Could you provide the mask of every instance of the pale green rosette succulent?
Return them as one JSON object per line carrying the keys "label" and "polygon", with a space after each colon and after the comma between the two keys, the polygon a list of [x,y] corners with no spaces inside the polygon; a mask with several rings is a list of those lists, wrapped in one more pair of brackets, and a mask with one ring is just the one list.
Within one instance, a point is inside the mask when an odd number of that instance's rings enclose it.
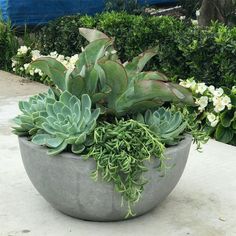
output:
{"label": "pale green rosette succulent", "polygon": [[17,127],[13,127],[13,133],[14,133],[19,136],[31,136],[37,133],[41,126],[41,125],[40,121],[43,120],[38,118],[43,117],[47,117],[46,106],[46,100],[48,101],[50,100],[55,101],[55,97],[53,92],[50,88],[47,93],[41,93],[37,95],[33,96],[29,98],[29,101],[20,101],[19,104],[19,108],[20,110],[23,114],[20,115],[15,118],[14,121],[18,126]]}
{"label": "pale green rosette succulent", "polygon": [[144,116],[142,114],[138,114],[137,118],[135,119],[140,122],[145,124],[149,126],[149,129],[153,131],[160,139],[162,142],[168,145],[173,145],[178,144],[179,140],[183,138],[182,134],[183,134],[187,126],[187,122],[184,121],[183,118],[182,114],[179,112],[174,112],[174,113],[169,110],[162,107],[157,110],[153,112],[149,110],[147,110]]}
{"label": "pale green rosette succulent", "polygon": [[61,152],[71,145],[73,153],[80,154],[85,148],[85,146],[91,144],[91,140],[89,137],[96,125],[96,121],[100,113],[100,109],[97,109],[92,112],[91,109],[91,101],[90,97],[86,94],[82,95],[81,100],[75,96],[66,91],[61,94],[58,101],[51,102],[51,100],[47,102],[46,110],[48,117],[42,117],[41,130],[38,134],[33,137],[32,142],[39,145],[44,145],[50,148],[48,152],[49,155],[55,155]]}

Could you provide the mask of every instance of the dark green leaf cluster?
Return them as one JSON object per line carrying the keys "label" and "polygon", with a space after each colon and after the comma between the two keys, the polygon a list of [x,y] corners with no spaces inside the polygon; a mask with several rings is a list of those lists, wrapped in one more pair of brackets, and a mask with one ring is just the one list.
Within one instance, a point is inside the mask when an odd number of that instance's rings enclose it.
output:
{"label": "dark green leaf cluster", "polygon": [[144,9],[145,10],[143,6],[141,6],[137,0],[105,0],[105,11],[110,11],[123,12],[123,11],[134,14],[143,14],[145,13]]}
{"label": "dark green leaf cluster", "polygon": [[214,24],[210,27],[203,30],[188,23],[169,17],[156,17],[133,15],[121,12],[119,13],[114,12],[110,13],[103,13],[94,17],[82,16],[76,16],[64,17],[52,22],[43,28],[39,35],[39,43],[45,52],[47,54],[55,50],[62,54],[70,56],[80,51],[82,47],[88,45],[78,31],[78,27],[85,27],[96,28],[109,36],[116,37],[115,46],[122,61],[130,60],[143,51],[151,47],[158,47],[158,55],[147,65],[148,69],[153,70],[161,68],[164,73],[176,80],[194,77],[198,81],[203,81],[210,85],[215,85],[216,87],[225,86],[232,87],[235,83],[236,71],[235,73],[236,61],[235,53],[236,35],[236,29],[218,24]]}
{"label": "dark green leaf cluster", "polygon": [[11,58],[16,54],[18,47],[18,42],[16,38],[15,34],[11,26],[10,22],[4,23],[1,18],[1,11],[0,14],[0,53],[1,51],[0,58],[0,70],[5,70],[10,71],[11,69],[11,62],[12,64]]}
{"label": "dark green leaf cluster", "polygon": [[97,164],[96,170],[92,173],[92,177],[96,180],[100,177],[107,182],[112,182],[115,184],[115,188],[128,203],[128,212],[127,216],[132,215],[132,211],[131,206],[139,200],[145,185],[147,182],[143,175],[147,169],[144,162],[150,160],[152,157],[160,159],[159,171],[165,169],[164,145],[160,141],[158,136],[148,128],[148,126],[133,120],[121,120],[114,123],[100,123],[94,132],[94,137],[95,143],[91,147],[87,156],[87,158],[93,158]]}

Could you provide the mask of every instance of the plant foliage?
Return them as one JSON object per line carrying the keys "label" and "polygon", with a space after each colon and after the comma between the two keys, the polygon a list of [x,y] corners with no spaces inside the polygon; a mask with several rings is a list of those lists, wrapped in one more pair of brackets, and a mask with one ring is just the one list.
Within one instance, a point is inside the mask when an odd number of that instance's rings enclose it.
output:
{"label": "plant foliage", "polygon": [[41,93],[37,95],[33,96],[29,98],[29,101],[20,101],[19,104],[19,108],[22,113],[21,115],[17,116],[14,120],[14,122],[18,125],[17,127],[13,127],[13,131],[16,135],[21,136],[32,136],[36,134],[41,127],[41,119],[47,117],[46,107],[48,99],[55,101],[55,97],[53,92],[50,88],[47,93]]}
{"label": "plant foliage", "polygon": [[100,113],[99,109],[94,110],[96,111],[91,112],[91,102],[90,97],[86,94],[82,95],[81,101],[76,97],[66,91],[61,94],[58,101],[54,99],[47,99],[46,104],[46,109],[47,117],[43,116],[39,117],[40,122],[41,126],[41,130],[33,137],[32,142],[38,145],[43,145],[49,147],[50,149],[48,152],[49,155],[55,155],[61,152],[66,149],[68,145],[72,145],[72,152],[77,154],[81,153],[85,148],[85,146],[88,142],[88,137],[94,129],[96,125],[96,121]]}
{"label": "plant foliage", "polygon": [[185,121],[184,123],[182,115],[179,111],[174,113],[162,107],[157,110],[153,112],[149,110],[146,111],[144,117],[142,114],[138,114],[137,119],[138,121],[147,125],[148,125],[149,129],[155,133],[165,145],[174,145],[178,143],[182,137],[181,134],[185,131],[187,126],[187,122]]}
{"label": "plant foliage", "polygon": [[16,53],[18,46],[18,42],[15,36],[15,34],[12,28],[11,27],[11,23],[9,22],[6,23],[2,21],[1,16],[1,11],[0,13],[0,53],[1,51],[0,60],[0,69],[9,71],[10,69],[11,71],[11,59]]}
{"label": "plant foliage", "polygon": [[147,62],[156,55],[156,49],[151,49],[146,51],[133,59],[131,62],[121,63],[116,54],[113,44],[113,40],[100,31],[80,28],[81,34],[90,42],[79,56],[74,69],[67,69],[64,65],[54,58],[46,57],[40,58],[31,63],[31,67],[39,69],[51,79],[60,91],[68,91],[79,98],[85,93],[89,95],[94,105],[101,108],[104,113],[114,115],[119,117],[131,113],[136,113],[139,111],[145,111],[146,109],[158,107],[165,102],[174,102],[195,105],[191,95],[188,90],[181,86],[168,81],[166,76],[157,71],[142,72]]}
{"label": "plant foliage", "polygon": [[236,29],[215,23],[211,27],[204,29],[191,25],[187,22],[170,17],[159,17],[132,15],[122,12],[118,13],[112,12],[110,13],[103,13],[93,17],[83,16],[76,16],[64,17],[52,22],[43,28],[38,37],[38,46],[41,46],[44,54],[48,54],[54,50],[66,56],[71,56],[81,51],[81,47],[85,47],[87,43],[79,33],[78,28],[83,27],[96,28],[111,37],[115,37],[115,46],[118,55],[122,62],[129,60],[149,48],[158,47],[158,55],[150,61],[146,67],[150,70],[155,70],[160,68],[167,76],[176,80],[194,77],[198,81],[204,81],[209,85],[213,85],[217,87],[224,86],[232,87],[235,83],[236,72],[235,71],[235,53]]}
{"label": "plant foliage", "polygon": [[87,158],[93,158],[97,164],[96,170],[92,174],[93,179],[98,180],[100,176],[105,181],[114,183],[116,191],[120,193],[128,205],[128,212],[126,217],[134,215],[132,211],[132,205],[137,202],[140,198],[144,188],[144,186],[147,182],[143,175],[148,169],[145,165],[145,161],[149,161],[152,157],[158,158],[159,162],[160,160],[159,170],[164,170],[165,168],[164,146],[160,141],[158,136],[149,129],[147,125],[138,122],[134,120],[122,120],[114,122],[114,124],[105,122],[100,124],[96,129],[95,127],[94,136],[95,144],[90,149]]}

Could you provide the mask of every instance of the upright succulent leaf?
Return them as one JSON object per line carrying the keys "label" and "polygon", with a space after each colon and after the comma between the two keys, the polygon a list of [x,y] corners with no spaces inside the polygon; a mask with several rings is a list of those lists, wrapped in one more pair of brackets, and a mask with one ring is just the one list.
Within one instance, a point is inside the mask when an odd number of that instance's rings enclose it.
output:
{"label": "upright succulent leaf", "polygon": [[52,80],[57,87],[63,91],[66,89],[65,79],[65,75],[67,70],[65,66],[61,63],[55,59],[50,57],[42,57],[34,61],[30,64],[31,67],[40,69],[45,74]]}
{"label": "upright succulent leaf", "polygon": [[103,62],[103,60],[100,64],[100,65],[104,71],[106,76],[106,82],[109,86],[111,88],[111,92],[108,98],[108,105],[109,103],[112,107],[110,108],[114,108],[116,100],[127,90],[128,84],[128,77],[126,72],[123,66],[117,62],[111,61],[107,61]]}
{"label": "upright succulent leaf", "polygon": [[87,41],[92,42],[96,40],[101,39],[107,38],[108,40],[108,36],[101,32],[95,29],[79,28],[79,31],[80,33]]}
{"label": "upright succulent leaf", "polygon": [[[85,62],[87,67],[94,66],[94,64],[96,64],[98,60],[104,56],[105,56],[106,49],[111,45],[112,45],[112,40],[108,38],[109,39],[99,39],[90,43],[85,49],[82,53],[83,55],[84,53]],[[77,66],[80,61],[79,59],[77,65]]]}
{"label": "upright succulent leaf", "polygon": [[148,50],[144,52],[138,56],[136,57],[130,62],[125,63],[125,68],[129,76],[129,77],[134,75],[137,74],[143,70],[145,66],[151,58],[155,56],[157,53],[157,48],[153,48],[153,49]]}

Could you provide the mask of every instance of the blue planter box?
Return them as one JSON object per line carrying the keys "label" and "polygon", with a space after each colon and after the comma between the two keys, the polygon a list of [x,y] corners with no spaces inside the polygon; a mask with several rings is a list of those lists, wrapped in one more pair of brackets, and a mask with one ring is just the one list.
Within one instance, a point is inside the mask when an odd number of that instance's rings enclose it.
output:
{"label": "blue planter box", "polygon": [[[26,24],[30,25],[41,24],[47,23],[48,21],[64,15],[70,15],[78,13],[92,15],[96,13],[101,12],[104,8],[104,0],[0,0],[0,9],[2,13],[4,20],[10,19],[13,25],[22,25]],[[146,3],[150,4],[165,3],[173,3],[177,0],[140,0],[140,4]]]}

